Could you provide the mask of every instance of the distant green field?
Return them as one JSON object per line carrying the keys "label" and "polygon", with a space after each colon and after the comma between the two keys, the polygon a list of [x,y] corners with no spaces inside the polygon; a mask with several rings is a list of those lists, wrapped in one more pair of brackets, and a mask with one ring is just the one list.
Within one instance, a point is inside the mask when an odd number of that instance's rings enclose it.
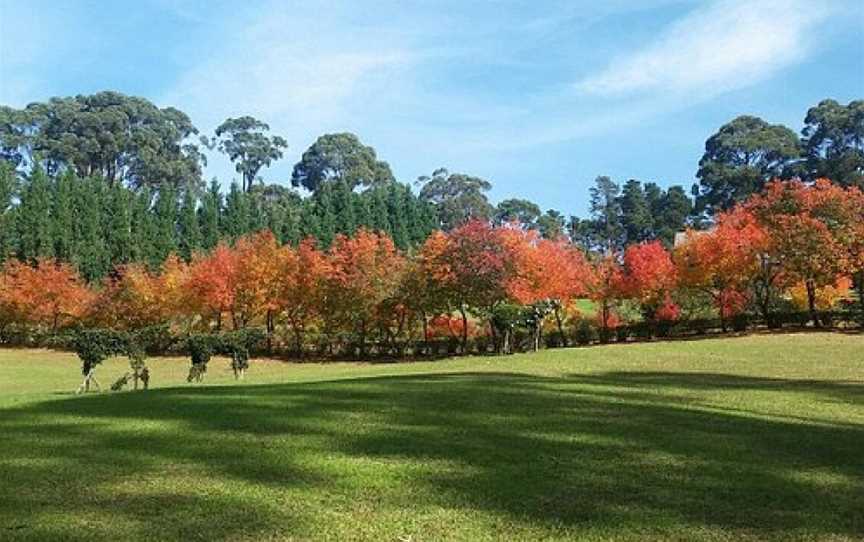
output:
{"label": "distant green field", "polygon": [[[396,364],[291,364],[254,359],[246,382],[234,383],[226,359],[212,360],[205,385],[185,384],[189,360],[174,358],[150,359],[155,390],[73,396],[81,376],[75,355],[38,350],[0,350],[0,540],[475,540],[781,540],[864,540],[864,336],[825,334],[777,335],[550,350],[535,354]],[[127,369],[125,360],[106,361],[97,374],[104,388]]]}

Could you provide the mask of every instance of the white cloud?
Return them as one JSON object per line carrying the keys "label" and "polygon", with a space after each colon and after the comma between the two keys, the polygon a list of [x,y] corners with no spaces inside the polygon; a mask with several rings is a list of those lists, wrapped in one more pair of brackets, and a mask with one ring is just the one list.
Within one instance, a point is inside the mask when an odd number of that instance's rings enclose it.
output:
{"label": "white cloud", "polygon": [[607,68],[578,82],[577,89],[587,94],[615,96],[644,92],[715,95],[755,84],[806,57],[812,46],[811,32],[816,24],[828,16],[830,11],[828,4],[804,0],[721,0],[693,12],[672,24],[661,36],[641,50],[613,60]]}
{"label": "white cloud", "polygon": [[[350,16],[339,3],[302,7],[274,2],[236,21],[210,53],[192,66],[157,100],[160,105],[173,105],[187,112],[202,132],[209,133],[228,116],[252,115],[270,124],[272,132],[287,138],[289,150],[277,170],[268,174],[286,177],[289,167],[319,134],[333,131],[356,130],[355,118],[371,100],[379,100],[394,72],[409,69],[417,59],[417,54],[402,46],[398,37],[377,32],[372,28],[356,27],[347,33],[345,23]],[[230,164],[220,155],[211,156],[208,172],[224,180],[236,176]]]}

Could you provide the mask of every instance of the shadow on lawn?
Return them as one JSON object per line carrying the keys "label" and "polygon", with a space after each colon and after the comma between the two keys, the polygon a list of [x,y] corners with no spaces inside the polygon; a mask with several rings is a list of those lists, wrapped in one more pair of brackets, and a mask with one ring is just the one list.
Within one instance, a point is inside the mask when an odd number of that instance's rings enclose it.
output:
{"label": "shadow on lawn", "polygon": [[[304,537],[317,534],[304,529],[326,511],[314,492],[351,493],[344,479],[357,476],[357,470],[321,469],[308,457],[354,459],[361,475],[369,459],[387,459],[386,468],[411,488],[412,504],[491,511],[517,522],[564,529],[596,528],[611,534],[670,535],[665,529],[702,527],[758,537],[787,537],[803,531],[815,535],[864,536],[864,426],[748,417],[746,410],[701,409],[697,393],[710,388],[773,389],[806,393],[860,405],[864,387],[861,382],[795,381],[698,373],[609,373],[556,379],[515,374],[454,374],[388,377],[278,385],[182,388],[61,399],[5,411],[0,422],[0,535],[51,538],[54,534],[43,518],[59,514],[67,524],[77,517],[118,518],[131,538],[148,538],[150,517],[159,517],[160,537],[214,539],[263,534]],[[229,494],[215,495],[183,491],[183,476],[189,473],[267,490],[300,492],[300,500],[290,508],[245,502]],[[107,492],[103,488],[132,476],[156,479],[150,494]],[[375,507],[397,509],[406,504],[400,487],[379,495]],[[99,519],[79,527],[81,539],[92,536]],[[365,498],[363,492],[344,496],[351,500]],[[165,431],[164,423],[176,424],[176,430]],[[126,422],[139,429],[124,432]]]}

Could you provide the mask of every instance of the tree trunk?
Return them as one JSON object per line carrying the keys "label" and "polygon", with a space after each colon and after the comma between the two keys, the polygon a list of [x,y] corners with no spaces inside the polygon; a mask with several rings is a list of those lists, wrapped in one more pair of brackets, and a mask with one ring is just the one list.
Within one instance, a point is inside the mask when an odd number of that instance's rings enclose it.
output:
{"label": "tree trunk", "polygon": [[366,323],[364,319],[360,324],[359,341],[359,353],[361,359],[365,359],[366,355]]}
{"label": "tree trunk", "polygon": [[811,280],[806,280],[806,286],[808,301],[808,306],[812,321],[815,327],[821,327],[821,323],[819,320],[816,310],[815,302],[816,292],[815,283]]}
{"label": "tree trunk", "polygon": [[268,309],[266,317],[267,344],[267,349],[268,355],[272,355],[272,340],[275,326],[274,323],[274,318],[273,311]]}
{"label": "tree trunk", "polygon": [[561,346],[567,347],[568,343],[567,339],[564,333],[563,324],[563,320],[561,314],[560,308],[556,307],[554,311],[555,316],[560,339],[561,343]]}
{"label": "tree trunk", "polygon": [[85,376],[83,382],[77,391],[77,395],[83,392],[86,393],[90,391],[91,384],[94,385],[97,391],[101,391],[101,387],[99,386],[98,382],[95,378],[95,367],[91,368]]}
{"label": "tree trunk", "polygon": [[423,351],[424,355],[429,355],[429,344],[428,325],[427,316],[425,312],[421,312],[422,323],[423,341]]}
{"label": "tree trunk", "polygon": [[294,339],[296,354],[299,358],[303,358],[302,343],[302,332],[299,326],[294,326]]}
{"label": "tree trunk", "polygon": [[464,305],[460,305],[460,309],[459,310],[462,318],[461,345],[462,355],[467,354],[467,350],[468,328],[467,330],[468,322],[467,315],[465,310]]}

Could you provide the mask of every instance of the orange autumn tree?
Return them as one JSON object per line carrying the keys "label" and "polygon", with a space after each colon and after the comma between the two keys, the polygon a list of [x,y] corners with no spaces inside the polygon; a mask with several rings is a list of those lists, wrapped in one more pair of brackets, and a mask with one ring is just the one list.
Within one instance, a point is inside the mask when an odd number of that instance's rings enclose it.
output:
{"label": "orange autumn tree", "polygon": [[280,274],[286,252],[279,247],[275,236],[267,230],[238,239],[233,250],[234,265],[233,296],[233,312],[236,327],[245,328],[256,319],[264,318],[269,346],[275,327],[275,315],[279,305],[279,296],[282,285]]}
{"label": "orange autumn tree", "polygon": [[0,284],[0,299],[15,321],[49,329],[53,332],[62,327],[76,323],[85,312],[93,296],[79,275],[71,265],[48,259],[39,259],[34,266],[18,261],[7,262]]}
{"label": "orange autumn tree", "polygon": [[856,188],[846,189],[837,186],[825,179],[819,179],[811,187],[799,181],[777,181],[770,183],[762,194],[756,196],[746,203],[746,208],[754,213],[769,235],[773,258],[781,268],[787,283],[790,287],[797,283],[803,283],[807,293],[807,305],[814,325],[821,326],[817,311],[816,301],[818,289],[834,284],[838,276],[856,274],[860,269],[857,253],[861,244],[856,235],[861,232],[860,191]]}
{"label": "orange autumn tree", "polygon": [[[514,259],[514,273],[505,286],[512,299],[524,305],[529,305],[542,301],[548,303],[549,309],[555,317],[560,336],[566,345],[566,338],[563,327],[562,311],[576,298],[588,295],[590,284],[593,280],[592,271],[582,252],[563,240],[540,239],[536,232],[517,229],[507,229],[505,233],[505,241]],[[534,345],[535,351],[539,346],[539,325],[536,325]]]}
{"label": "orange autumn tree", "polygon": [[303,336],[314,320],[319,317],[324,300],[323,281],[330,273],[330,264],[324,254],[316,248],[314,239],[305,239],[296,249],[286,245],[282,247],[278,272],[279,289],[276,299],[276,310],[290,328],[294,337],[294,347],[298,356],[303,354]]}
{"label": "orange autumn tree", "polygon": [[714,229],[702,232],[688,231],[684,243],[676,248],[673,256],[681,286],[704,292],[711,297],[720,316],[722,328],[726,329],[728,319],[745,311],[750,299],[752,282],[760,270],[762,256],[768,249],[768,240],[766,232],[757,222],[753,214],[739,206],[729,212],[718,215]]}
{"label": "orange autumn tree", "polygon": [[227,312],[231,314],[236,326],[234,315],[234,303],[236,268],[237,264],[235,254],[225,243],[221,243],[208,254],[197,254],[190,265],[186,283],[186,288],[190,295],[190,309],[197,313],[208,329],[211,321],[215,319],[215,325],[217,332],[222,329],[223,314]]}
{"label": "orange autumn tree", "polygon": [[130,264],[119,267],[106,279],[90,305],[86,319],[90,325],[122,330],[131,330],[178,321],[186,313],[187,299],[184,286],[186,281],[187,265],[173,254],[167,259],[159,273],[153,272],[141,264]]}
{"label": "orange autumn tree", "polygon": [[338,234],[328,254],[329,272],[324,281],[325,291],[324,315],[329,324],[329,330],[339,328],[352,334],[357,339],[359,355],[365,358],[369,333],[383,328],[393,316],[384,307],[385,303],[395,295],[402,279],[402,274],[406,267],[406,261],[388,236],[361,229],[352,238]]}
{"label": "orange autumn tree", "polygon": [[[827,311],[832,309],[841,301],[848,298],[850,294],[852,285],[852,281],[849,277],[843,276],[839,276],[834,283],[823,287],[817,288],[815,294],[815,305],[817,310],[822,311]],[[806,310],[809,308],[808,292],[805,284],[799,283],[789,288],[789,293],[793,304],[799,309]]]}

